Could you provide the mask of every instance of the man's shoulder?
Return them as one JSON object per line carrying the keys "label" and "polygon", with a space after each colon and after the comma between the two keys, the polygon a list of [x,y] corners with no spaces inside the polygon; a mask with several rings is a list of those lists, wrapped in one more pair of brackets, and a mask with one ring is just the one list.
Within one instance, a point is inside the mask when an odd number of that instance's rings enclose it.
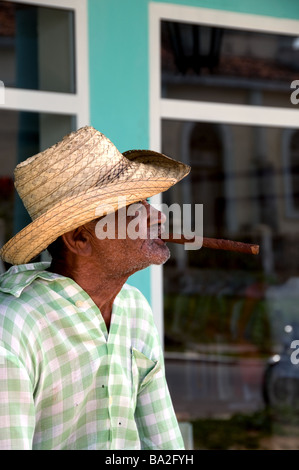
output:
{"label": "man's shoulder", "polygon": [[44,262],[39,263],[33,263],[13,266],[7,271],[0,276],[0,295],[4,296],[12,296],[17,298],[21,296],[22,292],[29,286],[38,278],[49,278],[54,275],[46,271],[50,263]]}
{"label": "man's shoulder", "polygon": [[44,271],[48,264],[42,263],[22,265],[12,267],[6,272],[0,276],[0,331],[7,329],[13,329],[15,334],[18,330],[27,330],[27,327],[33,328],[37,319],[37,308],[43,301],[44,297],[38,295],[40,290],[38,284],[38,279],[51,274]]}
{"label": "man's shoulder", "polygon": [[126,283],[125,283],[122,288],[122,291],[130,293],[133,295],[144,297],[144,294],[136,287],[130,284]]}
{"label": "man's shoulder", "polygon": [[121,290],[119,294],[115,300],[115,304],[122,309],[126,311],[126,316],[132,318],[135,322],[139,320],[148,321],[151,325],[153,322],[153,314],[152,309],[148,301],[143,293],[137,288],[131,285],[126,283]]}
{"label": "man's shoulder", "polygon": [[148,301],[145,296],[137,287],[133,286],[130,284],[126,283],[122,288],[120,293],[122,298],[140,303],[144,308],[150,308],[149,302]]}

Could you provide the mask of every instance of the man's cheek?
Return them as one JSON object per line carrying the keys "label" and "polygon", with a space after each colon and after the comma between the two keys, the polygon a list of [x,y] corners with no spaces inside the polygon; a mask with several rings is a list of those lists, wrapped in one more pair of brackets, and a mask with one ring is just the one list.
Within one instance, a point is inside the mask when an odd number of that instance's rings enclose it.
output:
{"label": "man's cheek", "polygon": [[131,220],[127,225],[127,236],[128,238],[133,240],[140,239],[146,239],[148,238],[147,229],[147,221],[138,217],[136,217]]}

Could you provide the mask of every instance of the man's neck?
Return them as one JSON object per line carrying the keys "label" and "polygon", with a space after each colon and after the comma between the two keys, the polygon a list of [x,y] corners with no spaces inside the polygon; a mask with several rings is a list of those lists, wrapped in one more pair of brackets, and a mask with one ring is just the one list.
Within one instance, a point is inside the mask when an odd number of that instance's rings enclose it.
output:
{"label": "man's neck", "polygon": [[102,272],[89,265],[74,265],[70,266],[66,263],[62,263],[58,261],[52,261],[51,265],[48,270],[72,279],[88,294],[100,311],[108,329],[110,326],[113,303],[116,297],[127,280],[127,276],[117,277]]}

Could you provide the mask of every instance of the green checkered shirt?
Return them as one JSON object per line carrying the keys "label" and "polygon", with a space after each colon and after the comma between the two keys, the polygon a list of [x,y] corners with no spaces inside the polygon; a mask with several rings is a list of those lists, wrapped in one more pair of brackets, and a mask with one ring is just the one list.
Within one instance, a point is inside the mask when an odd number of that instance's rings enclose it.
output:
{"label": "green checkered shirt", "polygon": [[145,298],[136,288],[125,285],[114,301],[109,333],[98,308],[85,291],[71,279],[45,271],[50,263],[36,263],[13,267],[0,277],[0,449],[134,449],[183,449],[183,443],[167,387],[160,341],[153,320],[151,310]]}

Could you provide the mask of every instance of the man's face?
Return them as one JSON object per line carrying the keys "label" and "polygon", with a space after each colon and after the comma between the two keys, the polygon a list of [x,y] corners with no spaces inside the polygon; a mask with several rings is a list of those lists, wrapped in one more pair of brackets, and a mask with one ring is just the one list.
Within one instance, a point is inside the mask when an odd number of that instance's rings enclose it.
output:
{"label": "man's face", "polygon": [[[133,204],[122,210],[122,209],[111,216],[114,222],[111,226],[113,234],[109,233],[109,229],[104,226],[104,222],[110,221],[109,217],[100,219],[98,224],[94,221],[86,225],[92,234],[93,260],[101,269],[105,268],[106,272],[116,276],[121,275],[130,275],[153,264],[159,265],[165,263],[168,259],[170,255],[169,249],[164,242],[159,238],[166,218],[164,214],[154,208],[144,200],[137,204]],[[112,238],[104,238],[102,234],[108,229],[107,236]]]}

